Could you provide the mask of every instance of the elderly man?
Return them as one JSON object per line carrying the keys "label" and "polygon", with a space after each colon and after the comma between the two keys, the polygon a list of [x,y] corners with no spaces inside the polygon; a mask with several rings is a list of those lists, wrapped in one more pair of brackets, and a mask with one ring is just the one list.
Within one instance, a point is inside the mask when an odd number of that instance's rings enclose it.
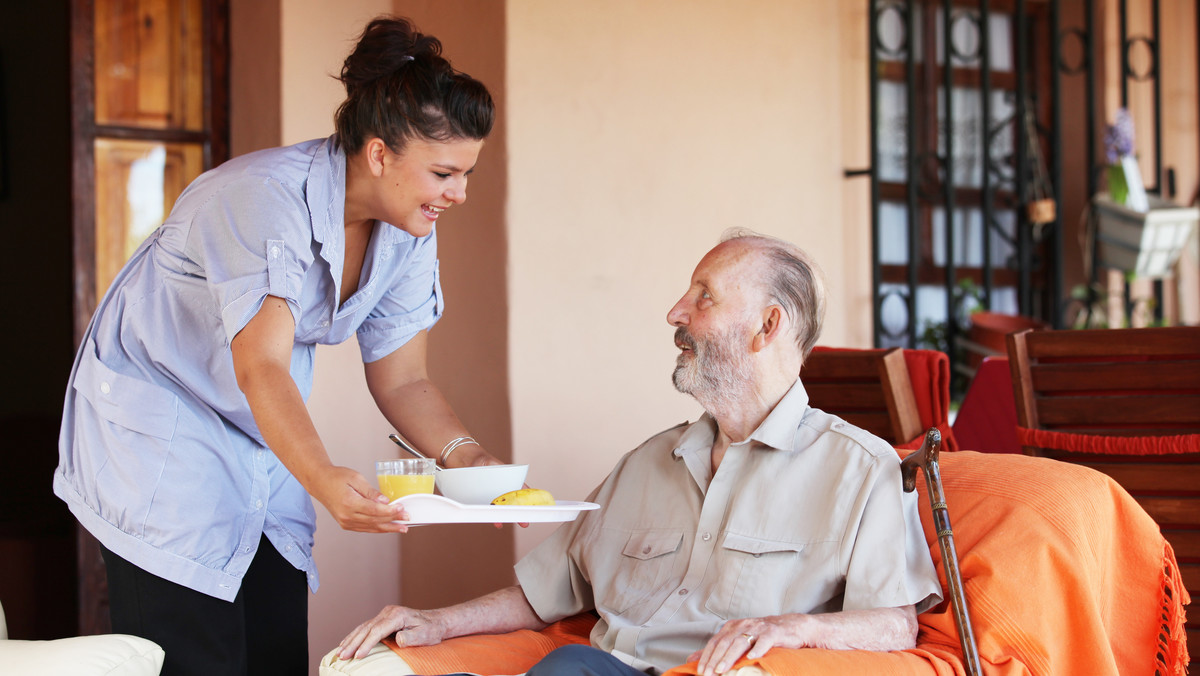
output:
{"label": "elderly man", "polygon": [[940,601],[940,587],[919,523],[914,495],[902,493],[899,457],[886,442],[812,407],[797,373],[820,333],[825,303],[821,275],[801,249],[774,238],[743,232],[730,235],[699,262],[686,293],[667,314],[680,352],[673,378],[676,388],[694,397],[706,410],[699,420],[661,432],[624,457],[590,499],[602,507],[564,525],[516,566],[519,585],[458,605],[426,612],[390,605],[341,642],[341,657],[360,655],[391,632],[401,646],[429,645],[454,636],[533,629],[585,610],[599,614],[589,645],[560,647],[534,666],[529,675],[656,673],[695,658],[703,675],[723,673],[741,656],[759,657],[773,647],[896,650],[915,645],[918,613]]}

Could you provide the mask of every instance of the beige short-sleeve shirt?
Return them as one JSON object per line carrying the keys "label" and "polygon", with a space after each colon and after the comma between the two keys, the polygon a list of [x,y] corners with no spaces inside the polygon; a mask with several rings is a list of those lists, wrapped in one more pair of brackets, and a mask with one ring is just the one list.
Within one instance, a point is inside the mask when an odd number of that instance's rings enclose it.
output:
{"label": "beige short-sleeve shirt", "polygon": [[917,605],[918,613],[941,601],[941,590],[919,520],[915,494],[902,491],[899,456],[889,444],[827,413],[808,407],[808,396],[799,380],[748,440],[729,447],[714,477],[709,456],[716,428],[710,416],[660,433],[624,457],[590,499],[602,506],[563,526],[516,565],[517,577],[526,596],[542,620],[552,621],[593,608],[600,614],[591,642],[635,667],[653,673],[682,663],[729,619]]}

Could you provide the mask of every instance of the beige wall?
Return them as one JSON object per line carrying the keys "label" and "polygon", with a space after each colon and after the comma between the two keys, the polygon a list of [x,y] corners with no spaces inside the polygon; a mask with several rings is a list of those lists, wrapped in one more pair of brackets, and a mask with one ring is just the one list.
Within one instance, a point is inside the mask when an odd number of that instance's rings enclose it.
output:
{"label": "beige wall", "polygon": [[[453,64],[488,83],[500,107],[497,129],[483,150],[467,204],[448,214],[439,230],[447,314],[432,335],[430,370],[473,433],[497,455],[531,464],[529,481],[567,499],[582,499],[622,454],[656,431],[698,415],[698,407],[668,383],[676,352],[664,314],[684,290],[695,263],[727,226],[746,226],[797,241],[823,262],[832,292],[824,343],[866,347],[870,340],[869,231],[866,181],[842,179],[843,167],[866,167],[865,11],[854,3],[727,2],[720,0],[561,2],[557,0],[358,0],[281,0],[275,13],[250,10],[251,0],[233,0],[234,70],[257,69],[234,78],[235,151],[297,141],[328,134],[343,91],[332,77],[367,18],[393,9],[442,39]],[[509,582],[513,557],[537,544],[553,527],[445,526],[394,537],[343,533],[320,508],[316,554],[323,585],[310,604],[310,637],[313,662],[350,628],[394,600],[424,606],[455,601]],[[395,454],[384,439],[389,429],[366,394],[355,344],[319,349],[311,412],[335,460],[369,474],[376,456]],[[279,109],[241,87],[260,87],[278,69]],[[277,48],[253,38],[277,30]]]}
{"label": "beige wall", "polygon": [[[379,0],[356,0],[331,3],[320,0],[283,0],[281,16],[282,34],[281,140],[284,145],[331,134],[333,130],[332,116],[345,91],[334,77],[362,28],[372,16],[390,11],[390,3]],[[321,588],[309,602],[310,673],[316,674],[316,661],[352,628],[375,613],[385,603],[399,598],[399,549],[398,536],[344,532],[318,504],[315,557],[321,576]],[[385,437],[391,430],[367,393],[357,343],[353,340],[335,347],[320,346],[317,351],[313,393],[308,404],[315,423],[334,461],[373,477],[375,459],[395,456]]]}
{"label": "beige wall", "polygon": [[[843,219],[843,88],[858,85],[842,81],[839,3],[738,2],[687,0],[576,2],[510,0],[508,7],[508,72],[510,368],[515,458],[531,464],[530,481],[569,499],[582,499],[621,455],[655,432],[696,416],[696,404],[673,390],[668,379],[676,354],[665,313],[686,288],[693,266],[727,226],[747,226],[796,241],[822,261],[834,295],[824,343],[866,345],[870,327],[867,222]],[[543,525],[518,533],[518,554],[527,551],[550,530]]]}
{"label": "beige wall", "polygon": [[[423,29],[441,37],[455,66],[484,80],[503,103],[503,4],[395,2],[388,0],[357,0],[335,4],[314,0],[274,2],[235,0],[231,5],[233,154],[329,135],[332,131],[332,117],[345,92],[334,77],[366,21],[379,14],[398,13],[414,18]],[[504,135],[499,124],[472,178],[468,203],[447,214],[439,230],[443,286],[448,298],[447,313],[431,335],[430,370],[473,433],[499,457],[511,455],[510,413],[508,403],[503,207],[505,192]],[[476,595],[511,582],[512,530],[498,531],[489,526],[463,526],[418,530],[403,537],[356,534],[342,531],[320,507],[315,555],[322,576],[321,590],[310,601],[310,650],[313,663],[358,623],[375,613],[383,604],[400,601],[422,607],[446,601],[448,593]],[[385,436],[391,431],[366,392],[357,345],[353,341],[340,346],[319,348],[310,412],[334,460],[371,476],[375,459],[398,455]]]}
{"label": "beige wall", "polygon": [[[359,31],[370,17],[390,10],[390,3],[376,0],[330,3],[319,0],[284,0],[277,15],[281,54],[278,111],[263,110],[267,119],[276,113],[282,145],[331,134],[333,112],[345,93],[334,78]],[[383,600],[399,599],[400,554],[397,536],[359,534],[342,531],[319,505],[315,555],[321,575],[320,592],[310,597],[309,622],[311,673],[316,674],[315,662],[347,632],[379,609]],[[320,347],[317,352],[314,392],[308,404],[314,421],[334,460],[372,477],[375,457],[393,454],[385,437],[390,430],[366,392],[361,362],[355,340],[336,347]],[[272,25],[271,16],[259,17],[264,31]],[[236,45],[243,44],[230,29]],[[235,13],[239,4],[253,0],[232,3]],[[245,37],[253,42],[257,31]],[[234,61],[234,71],[242,66]],[[253,118],[245,124],[258,124]]]}
{"label": "beige wall", "polygon": [[[411,16],[425,29],[443,39],[452,62],[488,83],[499,105],[498,127],[483,152],[467,204],[449,213],[439,231],[447,314],[434,332],[429,367],[470,429],[497,455],[531,464],[529,480],[567,499],[583,499],[619,456],[658,430],[696,416],[698,407],[671,388],[668,377],[676,354],[664,315],[685,287],[693,266],[727,226],[746,226],[794,240],[824,264],[832,296],[823,344],[868,346],[871,332],[868,190],[866,179],[845,180],[842,170],[867,166],[866,3],[699,0],[345,0],[232,0],[234,152],[326,135],[343,92],[332,76],[368,17],[390,11]],[[320,508],[316,555],[324,584],[309,606],[313,661],[353,626],[396,599],[423,606],[458,600],[509,581],[512,558],[536,545],[552,528],[434,527],[398,537],[344,534]],[[311,411],[335,459],[370,475],[373,459],[395,453],[383,439],[389,430],[365,391],[356,345],[320,349]],[[1194,70],[1164,83],[1170,130],[1191,129],[1192,140],[1166,159],[1180,168],[1181,201],[1196,187]],[[1168,30],[1186,33],[1196,20],[1185,10],[1169,10]],[[1182,60],[1195,64],[1195,44]]]}
{"label": "beige wall", "polygon": [[[507,175],[505,95],[504,2],[469,0],[396,0],[394,12],[411,18],[422,30],[439,38],[452,65],[486,83],[497,104],[498,118],[469,183],[468,201],[439,219],[439,257],[443,288],[447,302],[445,315],[431,334],[429,371],[471,433],[498,458],[512,458],[511,412],[509,398],[507,263],[505,221]],[[402,538],[402,600],[417,607],[430,607],[489,592],[513,582],[513,525],[497,531],[492,525],[460,525],[418,529]]]}

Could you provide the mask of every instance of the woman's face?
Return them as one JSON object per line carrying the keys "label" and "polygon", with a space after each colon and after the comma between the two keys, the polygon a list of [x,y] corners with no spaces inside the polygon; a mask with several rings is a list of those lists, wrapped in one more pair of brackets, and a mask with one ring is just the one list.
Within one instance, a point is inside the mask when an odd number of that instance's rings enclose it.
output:
{"label": "woman's face", "polygon": [[420,139],[409,140],[402,153],[395,153],[384,147],[376,204],[378,212],[375,217],[418,237],[428,236],[441,213],[451,206],[465,202],[468,177],[474,168],[483,144],[482,140],[455,139],[443,142]]}

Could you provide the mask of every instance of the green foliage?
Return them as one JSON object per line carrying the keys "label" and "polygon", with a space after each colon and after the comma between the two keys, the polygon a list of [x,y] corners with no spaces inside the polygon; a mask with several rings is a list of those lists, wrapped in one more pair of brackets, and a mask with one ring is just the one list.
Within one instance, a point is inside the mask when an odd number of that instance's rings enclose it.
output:
{"label": "green foliage", "polygon": [[[983,289],[976,284],[972,278],[961,278],[953,290],[954,296],[954,306],[957,310],[955,320],[956,326],[962,329],[969,327],[971,315],[984,309],[982,302],[983,294]],[[939,321],[925,320],[918,335],[918,347],[940,351],[949,354],[951,349],[948,343],[947,332],[947,324],[945,320]]]}

